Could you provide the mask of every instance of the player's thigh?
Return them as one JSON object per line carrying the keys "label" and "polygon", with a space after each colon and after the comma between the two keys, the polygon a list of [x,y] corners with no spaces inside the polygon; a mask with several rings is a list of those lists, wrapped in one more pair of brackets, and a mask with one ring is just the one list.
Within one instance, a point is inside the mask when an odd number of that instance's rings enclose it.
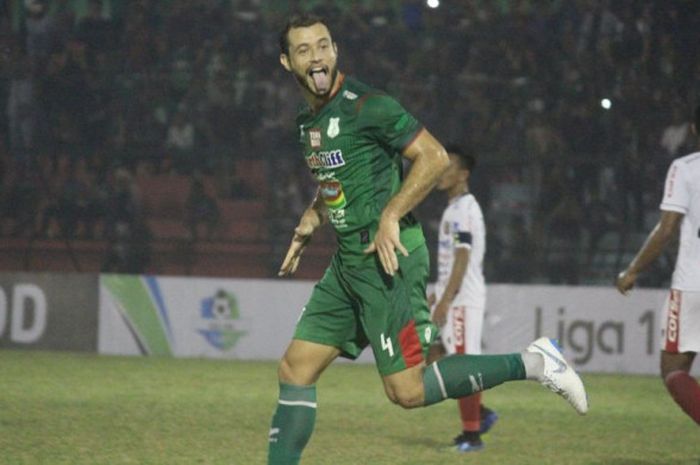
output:
{"label": "player's thigh", "polygon": [[379,373],[383,376],[391,375],[415,366],[424,364],[430,344],[435,338],[437,331],[430,318],[430,312],[427,304],[425,290],[429,269],[427,249],[422,247],[414,251],[407,257],[399,256],[399,271],[392,277],[386,275],[378,264],[348,273],[348,280],[357,300],[360,304],[360,314],[366,334],[373,351]]}
{"label": "player's thigh", "polygon": [[309,385],[315,383],[323,372],[333,360],[339,356],[340,350],[336,347],[295,339],[293,339],[288,347],[280,363],[278,373],[280,382],[297,385]]}
{"label": "player's thigh", "polygon": [[358,315],[358,306],[348,292],[340,278],[342,272],[335,257],[320,281],[316,284],[309,300],[302,311],[293,336],[294,340],[304,341],[320,345],[333,347],[338,349],[340,355],[352,359],[356,358],[367,344],[367,340]]}
{"label": "player's thigh", "polygon": [[484,314],[484,308],[483,304],[476,304],[458,296],[452,303],[448,312],[446,323],[440,330],[440,335],[445,351],[449,354],[472,354],[476,355],[481,354],[481,343]]}
{"label": "player's thigh", "polygon": [[670,354],[696,352],[700,352],[700,292],[683,291],[671,289],[666,298],[662,311],[662,350]]}

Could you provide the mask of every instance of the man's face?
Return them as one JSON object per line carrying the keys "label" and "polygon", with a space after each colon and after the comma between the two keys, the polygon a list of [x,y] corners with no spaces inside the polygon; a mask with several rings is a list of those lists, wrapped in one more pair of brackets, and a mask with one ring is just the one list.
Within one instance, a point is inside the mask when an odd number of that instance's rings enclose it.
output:
{"label": "man's face", "polygon": [[326,26],[320,23],[307,27],[293,28],[288,32],[289,54],[281,54],[280,61],[286,70],[292,72],[301,86],[315,96],[320,97],[327,96],[331,91],[337,75],[337,49]]}
{"label": "man's face", "polygon": [[451,190],[453,187],[466,181],[468,175],[468,171],[461,167],[459,159],[456,155],[449,154],[450,164],[447,169],[438,181],[437,188],[439,190]]}

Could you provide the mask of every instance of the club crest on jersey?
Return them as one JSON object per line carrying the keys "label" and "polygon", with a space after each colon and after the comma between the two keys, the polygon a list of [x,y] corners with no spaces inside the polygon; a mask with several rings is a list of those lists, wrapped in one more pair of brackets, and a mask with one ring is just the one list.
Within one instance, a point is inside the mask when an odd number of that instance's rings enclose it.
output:
{"label": "club crest on jersey", "polygon": [[310,147],[316,149],[321,147],[321,130],[318,128],[311,128],[308,132],[309,136]]}
{"label": "club crest on jersey", "polygon": [[335,138],[339,133],[339,117],[333,117],[329,119],[329,123],[327,131],[327,135],[331,138]]}

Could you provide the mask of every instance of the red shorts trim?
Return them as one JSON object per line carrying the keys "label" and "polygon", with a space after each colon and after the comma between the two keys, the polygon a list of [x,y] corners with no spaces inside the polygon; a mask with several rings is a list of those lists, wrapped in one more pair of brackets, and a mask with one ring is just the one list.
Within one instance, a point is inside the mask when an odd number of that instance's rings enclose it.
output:
{"label": "red shorts trim", "polygon": [[403,358],[407,368],[418,365],[423,361],[422,347],[419,336],[418,337],[414,320],[410,320],[401,330],[399,334],[399,341]]}

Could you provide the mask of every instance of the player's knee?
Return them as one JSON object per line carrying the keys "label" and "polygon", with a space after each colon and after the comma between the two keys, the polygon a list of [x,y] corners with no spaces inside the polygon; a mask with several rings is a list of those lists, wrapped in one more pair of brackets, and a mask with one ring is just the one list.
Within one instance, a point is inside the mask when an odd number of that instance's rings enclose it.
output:
{"label": "player's knee", "polygon": [[424,393],[422,384],[417,386],[403,386],[389,390],[387,390],[387,396],[393,403],[405,409],[411,409],[423,406],[424,402]]}
{"label": "player's knee", "polygon": [[299,367],[295,367],[286,357],[283,357],[279,364],[278,369],[278,378],[281,383],[300,385],[310,384],[306,378],[303,374],[303,370],[300,370]]}

